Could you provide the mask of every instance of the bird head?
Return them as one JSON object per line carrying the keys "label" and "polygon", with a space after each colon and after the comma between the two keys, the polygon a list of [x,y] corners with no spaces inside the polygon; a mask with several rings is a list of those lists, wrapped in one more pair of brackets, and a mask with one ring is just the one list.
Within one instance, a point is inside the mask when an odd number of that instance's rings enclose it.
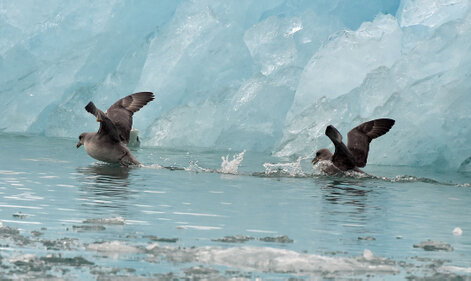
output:
{"label": "bird head", "polygon": [[317,162],[318,162],[322,160],[330,160],[332,156],[332,154],[328,149],[324,148],[317,151],[316,154],[315,158],[311,161],[314,166]]}
{"label": "bird head", "polygon": [[85,138],[86,133],[82,133],[79,137],[79,140],[76,146],[78,148],[82,145],[84,144]]}

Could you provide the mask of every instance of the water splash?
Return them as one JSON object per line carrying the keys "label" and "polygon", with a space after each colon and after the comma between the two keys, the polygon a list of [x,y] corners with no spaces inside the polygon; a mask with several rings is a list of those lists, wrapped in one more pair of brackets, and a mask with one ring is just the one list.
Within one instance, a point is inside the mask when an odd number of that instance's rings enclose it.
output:
{"label": "water splash", "polygon": [[198,165],[198,161],[189,161],[189,166],[184,168],[185,171],[196,172],[212,172],[212,170],[210,169],[204,168]]}
{"label": "water splash", "polygon": [[319,176],[329,176],[334,175],[338,177],[343,177],[360,179],[365,178],[375,178],[375,176],[373,176],[361,171],[347,170],[349,171],[343,171],[338,168],[329,160],[321,160],[315,164],[313,168],[314,168],[314,175]]}
{"label": "water splash", "polygon": [[141,168],[154,169],[164,169],[164,167],[159,164],[152,164],[150,165],[142,165]]}
{"label": "water splash", "polygon": [[304,177],[308,176],[302,169],[301,165],[301,161],[307,159],[307,157],[299,157],[296,162],[284,163],[264,163],[263,165],[265,169],[264,175],[269,176],[281,176],[300,177]]}
{"label": "water splash", "polygon": [[221,168],[217,170],[217,172],[227,174],[236,174],[238,173],[238,169],[240,164],[243,160],[246,150],[245,150],[241,152],[241,153],[233,155],[233,159],[229,161],[229,155],[223,156],[220,158],[222,159]]}

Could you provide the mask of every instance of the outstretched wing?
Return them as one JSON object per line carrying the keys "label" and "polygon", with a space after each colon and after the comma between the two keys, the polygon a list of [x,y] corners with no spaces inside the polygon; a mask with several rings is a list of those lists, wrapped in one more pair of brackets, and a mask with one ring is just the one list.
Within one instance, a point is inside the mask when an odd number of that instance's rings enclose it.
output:
{"label": "outstretched wing", "polygon": [[381,136],[387,133],[395,123],[395,120],[391,119],[383,118],[366,122],[352,129],[348,134],[348,143],[347,145],[348,149],[353,155],[356,166],[361,167],[366,166],[369,149],[369,145],[371,140]]}
{"label": "outstretched wing", "polygon": [[331,139],[335,147],[335,151],[332,157],[332,163],[339,169],[344,171],[349,170],[355,168],[355,165],[353,156],[345,145],[342,140],[342,136],[334,126],[330,125],[326,128],[325,134]]}
{"label": "outstretched wing", "polygon": [[138,111],[149,102],[154,99],[154,94],[150,92],[138,92],[125,97],[119,100],[109,107],[106,113],[107,115],[112,121],[116,127],[119,135],[120,140],[125,143],[129,143],[130,133],[132,126],[132,117],[134,113]]}
{"label": "outstretched wing", "polygon": [[100,123],[100,127],[97,133],[99,135],[105,135],[109,136],[112,141],[118,142],[120,141],[117,129],[113,123],[106,115],[106,114],[96,107],[93,102],[89,102],[85,108],[87,112],[88,112],[94,115]]}

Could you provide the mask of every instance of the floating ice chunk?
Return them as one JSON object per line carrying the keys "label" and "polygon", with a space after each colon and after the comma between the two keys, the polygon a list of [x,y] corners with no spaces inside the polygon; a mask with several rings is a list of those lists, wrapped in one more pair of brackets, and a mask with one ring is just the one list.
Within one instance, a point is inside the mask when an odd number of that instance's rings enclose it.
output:
{"label": "floating ice chunk", "polygon": [[147,238],[151,240],[151,241],[160,242],[171,243],[175,243],[180,239],[178,238],[169,238],[159,237],[152,235],[147,235],[142,237]]}
{"label": "floating ice chunk", "polygon": [[9,227],[10,226],[3,227],[3,225],[0,229],[0,238],[1,236],[5,237],[12,236],[16,236],[20,233],[18,229]]}
{"label": "floating ice chunk", "polygon": [[293,243],[294,241],[294,240],[285,235],[281,235],[283,236],[269,237],[265,237],[259,238],[260,241],[267,242],[284,243]]}
{"label": "floating ice chunk", "polygon": [[103,231],[107,229],[104,226],[100,225],[80,225],[78,226],[74,225],[72,226],[73,230],[74,230],[78,232],[86,232]]}
{"label": "floating ice chunk", "polygon": [[365,272],[378,273],[396,273],[399,271],[394,265],[380,264],[376,264],[364,258],[357,259],[347,258],[334,258],[317,255],[300,253],[285,249],[249,247],[219,248],[211,247],[196,248],[194,253],[197,262],[209,264],[217,264],[247,270],[255,270],[265,272],[282,272],[312,274],[337,274],[341,273],[358,274],[364,274]]}
{"label": "floating ice chunk", "polygon": [[416,248],[421,248],[425,250],[426,251],[453,251],[453,249],[450,244],[444,242],[438,241],[427,240],[418,244],[414,244],[413,247]]}
{"label": "floating ice chunk", "polygon": [[135,148],[140,146],[140,140],[138,134],[139,136],[139,130],[132,128],[130,132],[129,144],[128,142],[127,146],[130,147],[131,147]]}
{"label": "floating ice chunk", "polygon": [[159,247],[159,245],[156,241],[155,243],[150,244],[146,246],[146,250],[149,251],[151,251]]}
{"label": "floating ice chunk", "polygon": [[374,258],[374,254],[368,249],[364,249],[363,254],[363,256],[366,260],[370,261]]}
{"label": "floating ice chunk", "polygon": [[442,270],[454,272],[469,273],[471,273],[471,267],[467,267],[451,266],[444,266],[440,268],[442,269]]}
{"label": "floating ice chunk", "polygon": [[74,257],[72,258],[53,255],[48,255],[45,257],[41,257],[40,260],[48,264],[56,265],[60,265],[73,266],[80,267],[88,265],[93,265],[94,263],[89,261],[84,258],[80,256]]}
{"label": "floating ice chunk", "polygon": [[463,232],[461,228],[459,227],[455,227],[457,228],[454,228],[453,232],[452,230],[453,235],[457,236],[461,236]]}
{"label": "floating ice chunk", "polygon": [[37,256],[33,254],[23,254],[25,255],[21,255],[10,258],[9,261],[11,263],[17,263],[19,262],[26,263],[37,259]]}
{"label": "floating ice chunk", "polygon": [[252,240],[254,240],[254,237],[250,236],[242,235],[238,235],[234,236],[226,236],[222,238],[214,239],[210,240],[214,242],[233,243],[243,243]]}
{"label": "floating ice chunk", "polygon": [[142,252],[142,250],[134,246],[126,244],[126,243],[119,241],[113,241],[101,243],[94,243],[90,244],[85,248],[88,250],[100,252],[113,253],[137,253]]}
{"label": "floating ice chunk", "polygon": [[356,238],[359,240],[363,240],[372,241],[376,240],[376,238],[372,236],[364,236]]}
{"label": "floating ice chunk", "polygon": [[50,240],[43,240],[39,241],[48,249],[46,250],[54,250],[58,251],[65,250],[69,250],[69,251],[78,247],[79,243],[78,239],[72,238],[60,238],[62,239]]}
{"label": "floating ice chunk", "polygon": [[87,219],[83,221],[83,223],[94,224],[98,224],[117,225],[124,225],[125,223],[125,222],[124,218],[120,217],[113,217],[111,218],[99,218]]}

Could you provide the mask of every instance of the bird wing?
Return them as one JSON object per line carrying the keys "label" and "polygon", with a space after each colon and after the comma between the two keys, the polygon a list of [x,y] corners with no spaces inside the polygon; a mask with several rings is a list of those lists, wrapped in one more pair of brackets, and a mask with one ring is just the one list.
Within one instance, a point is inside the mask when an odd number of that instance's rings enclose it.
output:
{"label": "bird wing", "polygon": [[138,92],[140,93],[135,93],[118,100],[114,104],[110,106],[106,113],[108,117],[112,120],[117,129],[119,136],[120,140],[125,143],[129,143],[130,133],[132,128],[132,124],[133,120],[132,117],[134,113],[138,111],[149,102],[154,99],[154,94],[150,92]]}
{"label": "bird wing", "polygon": [[100,127],[97,133],[99,135],[105,135],[109,136],[112,141],[118,142],[120,141],[117,128],[115,126],[111,120],[106,116],[106,114],[96,107],[93,102],[89,102],[85,108],[87,112],[88,112],[94,115],[100,123]]}
{"label": "bird wing", "polygon": [[342,141],[342,137],[339,131],[333,126],[329,125],[326,129],[325,133],[331,140],[334,144],[335,148],[335,151],[332,157],[332,163],[339,169],[344,171],[349,170],[355,168],[355,164],[353,155],[351,154],[349,150]]}
{"label": "bird wing", "polygon": [[359,167],[363,167],[366,166],[369,149],[369,145],[372,140],[385,134],[389,131],[396,121],[392,119],[383,118],[381,119],[377,119],[363,123],[360,125],[352,129],[348,134],[348,143],[347,145],[348,149],[353,155],[355,164]]}

